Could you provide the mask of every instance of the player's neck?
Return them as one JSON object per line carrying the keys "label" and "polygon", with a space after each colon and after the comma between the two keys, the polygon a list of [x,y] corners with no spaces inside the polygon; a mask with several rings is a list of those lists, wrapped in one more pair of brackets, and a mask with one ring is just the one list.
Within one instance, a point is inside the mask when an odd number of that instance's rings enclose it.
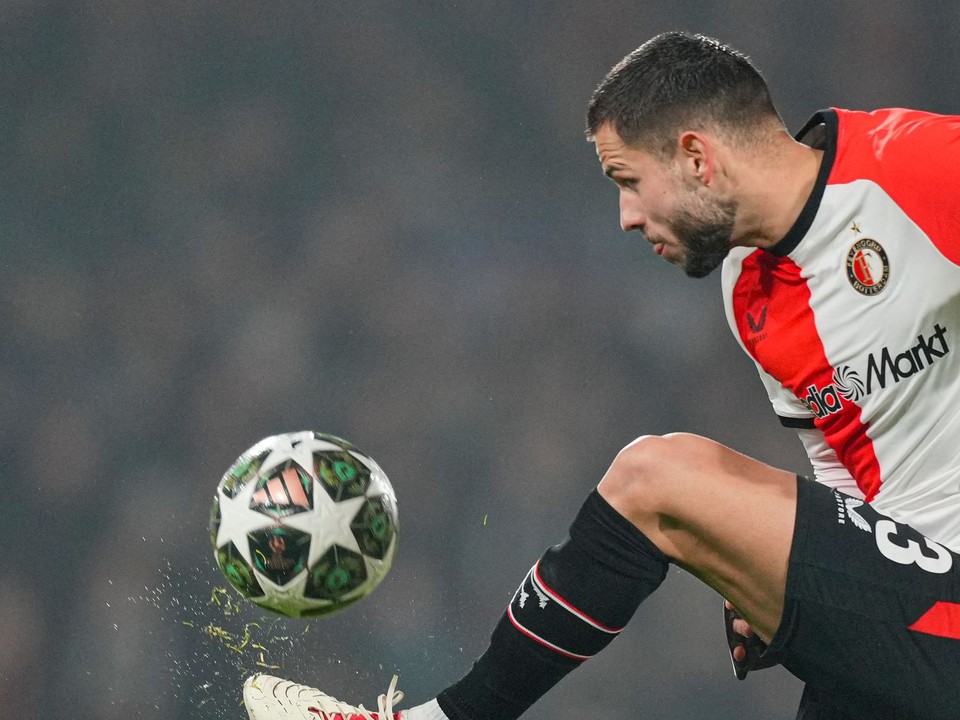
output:
{"label": "player's neck", "polygon": [[755,247],[769,248],[781,240],[795,224],[815,187],[823,155],[822,151],[814,149],[790,139],[778,142],[772,151],[750,174],[742,192],[741,213],[740,244]]}

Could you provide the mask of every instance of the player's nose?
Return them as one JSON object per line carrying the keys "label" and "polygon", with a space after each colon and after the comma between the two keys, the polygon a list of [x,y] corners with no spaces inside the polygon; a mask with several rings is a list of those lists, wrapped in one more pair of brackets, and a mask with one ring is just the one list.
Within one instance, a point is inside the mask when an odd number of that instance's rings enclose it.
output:
{"label": "player's nose", "polygon": [[623,231],[628,232],[632,230],[638,230],[642,232],[646,221],[646,217],[639,207],[635,199],[626,195],[624,192],[620,194],[619,208],[620,224]]}

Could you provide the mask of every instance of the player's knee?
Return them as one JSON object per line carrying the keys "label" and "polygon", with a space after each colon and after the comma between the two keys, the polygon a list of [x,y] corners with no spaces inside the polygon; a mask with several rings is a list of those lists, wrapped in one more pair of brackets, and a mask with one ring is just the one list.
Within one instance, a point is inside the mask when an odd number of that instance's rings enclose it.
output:
{"label": "player's knee", "polygon": [[662,510],[664,506],[677,492],[676,481],[690,475],[687,469],[702,463],[710,448],[710,442],[698,436],[685,433],[675,433],[661,436],[649,435],[636,439],[620,451],[600,483],[599,492],[618,509],[631,509],[641,514],[656,513]]}

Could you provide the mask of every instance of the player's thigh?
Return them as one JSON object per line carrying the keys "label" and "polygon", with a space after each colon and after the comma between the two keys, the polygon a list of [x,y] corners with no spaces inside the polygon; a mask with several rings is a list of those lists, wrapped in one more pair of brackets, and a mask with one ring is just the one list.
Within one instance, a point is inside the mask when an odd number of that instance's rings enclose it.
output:
{"label": "player's thigh", "polygon": [[770,639],[779,624],[796,512],[796,475],[759,462],[711,440],[690,434],[642,437],[622,450],[600,483],[599,491],[616,509],[640,528],[666,555],[730,599],[766,641]]}

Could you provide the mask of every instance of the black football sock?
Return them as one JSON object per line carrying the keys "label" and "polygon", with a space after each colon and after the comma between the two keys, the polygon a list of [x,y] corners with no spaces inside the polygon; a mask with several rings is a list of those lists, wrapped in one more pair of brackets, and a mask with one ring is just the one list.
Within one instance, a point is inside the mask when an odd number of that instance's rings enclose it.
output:
{"label": "black football sock", "polygon": [[624,627],[642,601],[658,587],[666,575],[669,560],[635,525],[614,510],[595,490],[588,497],[571,526],[567,540],[549,549],[526,577],[492,633],[490,645],[465,677],[439,694],[437,701],[450,720],[514,720],[572,670],[604,648]]}

